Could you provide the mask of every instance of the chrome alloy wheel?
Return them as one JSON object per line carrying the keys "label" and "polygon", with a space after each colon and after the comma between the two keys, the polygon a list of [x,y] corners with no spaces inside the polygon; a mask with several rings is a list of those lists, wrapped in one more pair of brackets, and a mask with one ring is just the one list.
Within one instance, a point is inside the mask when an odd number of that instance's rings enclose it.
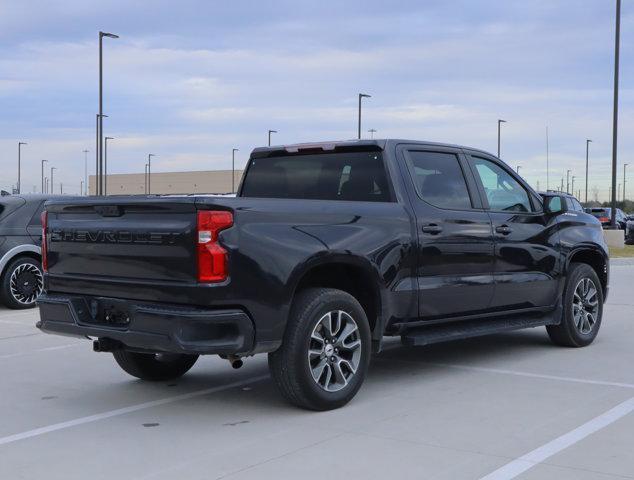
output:
{"label": "chrome alloy wheel", "polygon": [[598,319],[599,307],[598,298],[598,290],[594,282],[589,278],[582,278],[576,286],[573,296],[572,310],[574,323],[579,333],[583,334],[587,334],[591,333]]}
{"label": "chrome alloy wheel", "polygon": [[19,303],[23,305],[30,305],[34,303],[37,298],[41,293],[43,289],[43,278],[41,270],[35,265],[28,263],[22,263],[15,268],[11,274],[9,285],[12,297]]}
{"label": "chrome alloy wheel", "polygon": [[329,392],[337,392],[346,386],[357,372],[361,358],[362,348],[361,338],[358,326],[351,315],[341,310],[328,312],[320,318],[312,331],[308,353],[308,359],[313,379],[321,388]]}

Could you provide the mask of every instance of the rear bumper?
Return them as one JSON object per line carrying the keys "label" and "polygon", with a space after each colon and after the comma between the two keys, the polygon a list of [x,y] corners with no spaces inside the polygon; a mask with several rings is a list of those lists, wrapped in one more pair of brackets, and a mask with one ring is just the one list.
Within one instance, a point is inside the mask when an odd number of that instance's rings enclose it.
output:
{"label": "rear bumper", "polygon": [[[105,338],[119,342],[126,348],[142,351],[199,354],[246,354],[253,351],[255,334],[252,321],[246,313],[238,309],[213,310],[97,297],[78,296],[51,294],[42,294],[38,300],[41,320],[35,326],[47,333],[82,337]],[[110,317],[116,317],[116,323],[105,319]]]}

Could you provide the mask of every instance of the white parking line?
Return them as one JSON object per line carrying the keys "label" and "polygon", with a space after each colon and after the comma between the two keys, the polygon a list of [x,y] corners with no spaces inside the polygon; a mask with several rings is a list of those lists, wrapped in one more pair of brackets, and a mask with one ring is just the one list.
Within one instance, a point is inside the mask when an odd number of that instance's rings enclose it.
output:
{"label": "white parking line", "polygon": [[538,464],[560,452],[613,423],[634,411],[634,397],[633,397],[608,411],[594,418],[577,428],[514,460],[488,475],[479,480],[511,480]]}
{"label": "white parking line", "polygon": [[634,389],[634,384],[599,380],[595,380],[572,377],[550,375],[511,370],[500,369],[481,367],[476,367],[464,365],[439,363],[433,362],[419,362],[428,365],[463,370],[490,373],[502,374],[523,377],[544,379],[594,385],[619,387],[622,388]]}
{"label": "white parking line", "polygon": [[77,342],[77,343],[61,345],[58,346],[48,347],[40,349],[14,353],[12,354],[8,354],[0,355],[0,359],[5,359],[23,356],[36,353],[52,351],[83,345],[86,343]]}
{"label": "white parking line", "polygon": [[118,416],[138,411],[144,409],[151,408],[197,397],[219,392],[230,389],[243,386],[269,378],[269,375],[263,375],[252,378],[202,390],[142,403],[97,414],[83,417],[47,426],[7,436],[0,438],[0,446],[61,430]]}
{"label": "white parking line", "polygon": [[0,311],[0,318],[10,317],[17,316],[25,316],[29,315],[39,317],[39,313],[35,311],[30,310],[24,311],[7,310],[3,311]]}

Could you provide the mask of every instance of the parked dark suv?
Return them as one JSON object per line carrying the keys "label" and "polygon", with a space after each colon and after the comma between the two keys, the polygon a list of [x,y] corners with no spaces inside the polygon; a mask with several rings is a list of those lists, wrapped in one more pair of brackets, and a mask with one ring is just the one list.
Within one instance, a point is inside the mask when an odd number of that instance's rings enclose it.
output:
{"label": "parked dark suv", "polygon": [[33,195],[13,195],[0,197],[0,298],[7,307],[15,309],[30,308],[35,306],[35,302],[42,290],[43,284],[43,279],[41,267],[41,222],[40,218],[44,203],[51,196]]}
{"label": "parked dark suv", "polygon": [[[611,208],[607,207],[598,207],[594,208],[587,208],[586,212],[592,215],[596,218],[598,218],[604,228],[611,226]],[[627,217],[622,210],[617,208],[615,218],[616,216],[616,223],[617,229],[622,230],[626,230]]]}

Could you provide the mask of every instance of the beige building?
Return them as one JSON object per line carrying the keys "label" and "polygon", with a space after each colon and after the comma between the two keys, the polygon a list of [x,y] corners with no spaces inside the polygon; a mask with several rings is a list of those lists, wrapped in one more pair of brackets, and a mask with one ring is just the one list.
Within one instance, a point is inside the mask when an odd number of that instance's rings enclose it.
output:
{"label": "beige building", "polygon": [[[211,171],[169,172],[159,172],[151,174],[150,193],[157,194],[226,193],[230,193],[238,188],[243,171],[235,170],[235,187],[232,189],[232,170],[216,170]],[[144,173],[134,174],[108,174],[107,178],[106,191],[107,195],[142,195],[147,193],[146,183],[147,177]],[[94,196],[96,183],[95,176],[91,175],[89,179],[89,194]]]}

